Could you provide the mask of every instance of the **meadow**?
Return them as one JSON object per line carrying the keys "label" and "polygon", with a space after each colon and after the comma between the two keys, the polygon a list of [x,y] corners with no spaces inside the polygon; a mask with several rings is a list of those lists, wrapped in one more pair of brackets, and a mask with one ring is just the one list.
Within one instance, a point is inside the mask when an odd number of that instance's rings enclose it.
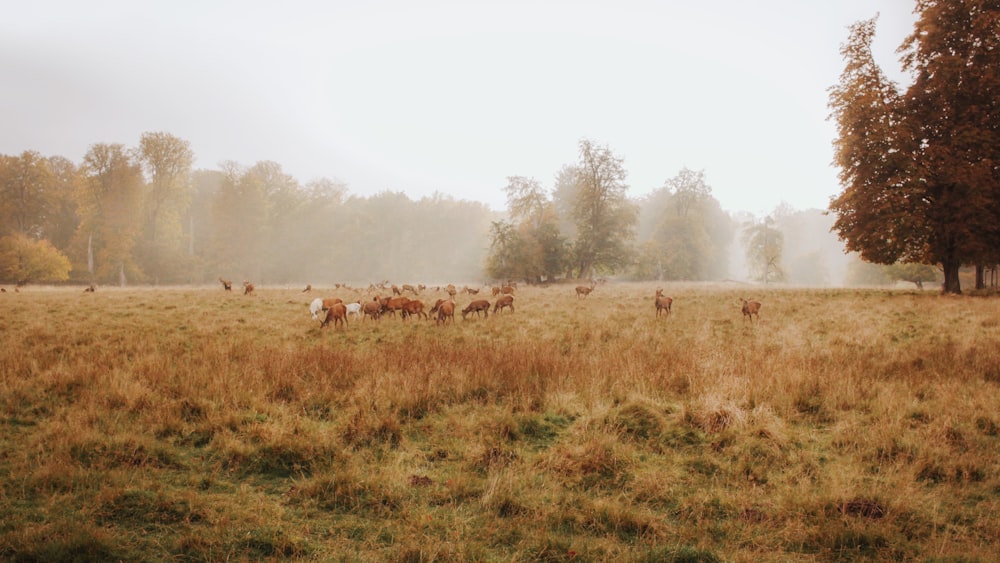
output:
{"label": "meadow", "polygon": [[[254,297],[213,287],[142,289],[29,288],[0,294],[0,557],[10,561],[594,561],[991,561],[1000,551],[1000,300],[994,297],[944,296],[932,291],[763,288],[759,286],[661,284],[674,301],[669,318],[655,318],[654,285],[607,283],[578,299],[571,286],[518,287],[513,311],[439,325],[429,320],[388,318],[320,329],[307,307],[315,296],[369,299],[369,291],[260,287]],[[739,297],[762,301],[759,323],[742,319]],[[428,290],[420,298],[431,302],[442,293]],[[459,309],[472,299],[459,294]]]}

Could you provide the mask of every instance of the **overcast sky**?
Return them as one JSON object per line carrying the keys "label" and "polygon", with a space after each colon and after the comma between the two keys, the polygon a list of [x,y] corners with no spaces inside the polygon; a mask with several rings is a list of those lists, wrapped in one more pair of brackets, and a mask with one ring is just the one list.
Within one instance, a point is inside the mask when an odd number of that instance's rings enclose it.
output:
{"label": "overcast sky", "polygon": [[831,159],[835,125],[828,120],[828,88],[837,83],[844,64],[839,50],[853,22],[880,14],[877,39],[878,61],[889,75],[903,81],[895,49],[913,28],[913,0],[499,1],[237,1],[37,1],[8,3],[0,20],[0,154],[15,155],[29,149],[79,162],[93,143],[120,143],[133,148],[143,132],[164,131],[191,142],[198,168],[215,169],[226,160],[249,166],[261,160],[275,161],[302,183],[324,176],[345,183],[351,194],[367,196],[390,189],[417,199],[438,192],[504,209],[507,176],[533,177],[548,189],[562,166],[577,162],[579,141],[585,137],[623,157],[632,197],[650,192],[685,168],[700,170],[725,209],[765,213],[784,201],[798,209],[824,208],[839,189]]}

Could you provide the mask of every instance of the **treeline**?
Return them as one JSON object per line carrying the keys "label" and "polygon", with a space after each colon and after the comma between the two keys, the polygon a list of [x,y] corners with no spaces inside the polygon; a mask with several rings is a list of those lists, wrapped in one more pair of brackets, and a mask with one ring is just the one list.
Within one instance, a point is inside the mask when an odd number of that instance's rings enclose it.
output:
{"label": "treeline", "polygon": [[[213,282],[220,276],[263,284],[354,282],[385,279],[458,280],[481,278],[489,224],[496,215],[484,204],[438,196],[413,201],[402,193],[386,192],[369,197],[349,196],[346,187],[326,178],[302,184],[275,163],[266,161],[247,166],[225,161],[218,170],[192,170],[193,154],[187,142],[166,133],[146,133],[135,149],[119,144],[94,144],[78,165],[62,157],[45,157],[29,150],[18,156],[0,156],[0,247],[0,272],[4,282],[63,281],[104,284],[197,284]],[[64,269],[58,263],[58,256],[66,257]]]}
{"label": "treeline", "polygon": [[535,283],[616,275],[619,279],[698,281],[731,278],[823,285],[838,284],[830,261],[843,252],[825,223],[814,220],[819,211],[798,212],[782,207],[764,220],[724,211],[701,172],[684,169],[648,195],[635,199],[628,197],[624,162],[608,148],[582,139],[578,162],[562,167],[551,187],[543,187],[535,178],[508,177],[506,211],[497,213],[481,203],[438,195],[414,201],[401,192],[388,191],[367,197],[352,196],[345,185],[325,178],[302,184],[274,162],[264,161],[248,166],[226,161],[215,170],[191,169],[195,157],[186,141],[165,133],[145,133],[134,149],[118,144],[94,144],[80,163],[27,151],[18,156],[0,156],[0,283],[61,282],[92,284],[213,284],[219,277],[262,284],[405,282],[436,283],[516,279]]}

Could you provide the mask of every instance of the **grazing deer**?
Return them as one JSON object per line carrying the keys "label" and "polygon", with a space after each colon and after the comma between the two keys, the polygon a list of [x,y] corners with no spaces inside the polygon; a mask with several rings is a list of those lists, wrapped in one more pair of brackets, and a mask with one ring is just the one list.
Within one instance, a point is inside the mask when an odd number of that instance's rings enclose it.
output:
{"label": "grazing deer", "polygon": [[665,311],[666,316],[670,316],[673,298],[665,296],[664,297],[662,288],[657,288],[655,298],[656,316],[659,317],[661,313]]}
{"label": "grazing deer", "polygon": [[417,290],[413,285],[409,284],[403,284],[401,287],[402,291],[409,291],[415,295],[419,295]]}
{"label": "grazing deer", "polygon": [[345,328],[347,324],[347,307],[342,303],[336,303],[328,308],[326,316],[322,322],[320,327],[321,329],[327,326],[332,320],[335,325],[342,324]]}
{"label": "grazing deer", "polygon": [[593,290],[596,286],[596,282],[591,279],[591,286],[577,286],[575,289],[577,297],[579,298],[588,296]]}
{"label": "grazing deer", "polygon": [[342,303],[342,299],[338,298],[315,298],[310,304],[310,311],[314,320],[318,318],[320,312],[327,311],[333,304]]}
{"label": "grazing deer", "polygon": [[95,286],[92,284],[86,288],[85,287],[84,292],[95,292],[96,290]]}
{"label": "grazing deer", "polygon": [[407,297],[403,296],[392,297],[385,300],[383,304],[383,312],[387,312],[394,317],[397,310],[402,310],[406,304],[411,300]]}
{"label": "grazing deer", "polygon": [[370,317],[374,320],[379,321],[383,307],[381,302],[377,298],[375,299],[364,303],[362,307],[363,318],[366,317]]}
{"label": "grazing deer", "polygon": [[307,285],[302,291],[303,293],[308,292],[310,292],[312,289],[311,284],[307,284]]}
{"label": "grazing deer", "polygon": [[222,284],[225,291],[231,291],[232,287],[232,283],[231,280],[226,280],[220,277],[219,280],[221,284]]}
{"label": "grazing deer", "polygon": [[515,290],[515,286],[511,285],[506,285],[501,288],[501,293],[504,295],[513,295]]}
{"label": "grazing deer", "polygon": [[755,315],[759,324],[759,311],[761,306],[760,302],[743,298],[741,297],[743,318],[744,323],[749,316],[752,325],[754,320]]}
{"label": "grazing deer", "polygon": [[424,303],[418,299],[410,300],[403,304],[401,311],[402,317],[404,320],[408,317],[414,315],[427,319],[428,315],[424,311]]}
{"label": "grazing deer", "polygon": [[493,313],[496,314],[501,311],[505,308],[509,308],[513,313],[514,309],[513,301],[514,303],[514,295],[505,295],[497,299],[493,309]]}
{"label": "grazing deer", "polygon": [[489,301],[484,299],[472,301],[466,308],[462,310],[462,316],[464,321],[466,319],[468,314],[474,312],[478,318],[481,312],[485,313],[485,317],[488,318],[489,310],[491,305]]}
{"label": "grazing deer", "polygon": [[357,320],[362,318],[362,303],[360,300],[355,302],[345,304],[346,309],[348,318],[353,314]]}

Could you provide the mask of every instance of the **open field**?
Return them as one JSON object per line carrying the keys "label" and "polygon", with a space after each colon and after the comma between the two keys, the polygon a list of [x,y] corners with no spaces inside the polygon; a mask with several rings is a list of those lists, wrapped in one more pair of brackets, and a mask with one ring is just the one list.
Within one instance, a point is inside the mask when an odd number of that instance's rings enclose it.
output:
{"label": "open field", "polygon": [[[940,296],[937,292],[767,289],[746,286],[662,285],[675,300],[670,318],[655,318],[654,286],[608,283],[581,300],[569,286],[517,289],[514,311],[437,326],[433,321],[391,318],[322,329],[309,317],[308,302],[315,296],[366,297],[368,292],[258,288],[256,297],[224,292],[220,288],[99,290],[29,288],[0,297],[0,559],[19,561],[229,561],[288,558],[323,561],[807,561],[852,560],[991,561],[1000,549],[1000,299]],[[743,322],[739,296],[761,300],[760,323]],[[459,294],[459,309],[472,300]]]}

